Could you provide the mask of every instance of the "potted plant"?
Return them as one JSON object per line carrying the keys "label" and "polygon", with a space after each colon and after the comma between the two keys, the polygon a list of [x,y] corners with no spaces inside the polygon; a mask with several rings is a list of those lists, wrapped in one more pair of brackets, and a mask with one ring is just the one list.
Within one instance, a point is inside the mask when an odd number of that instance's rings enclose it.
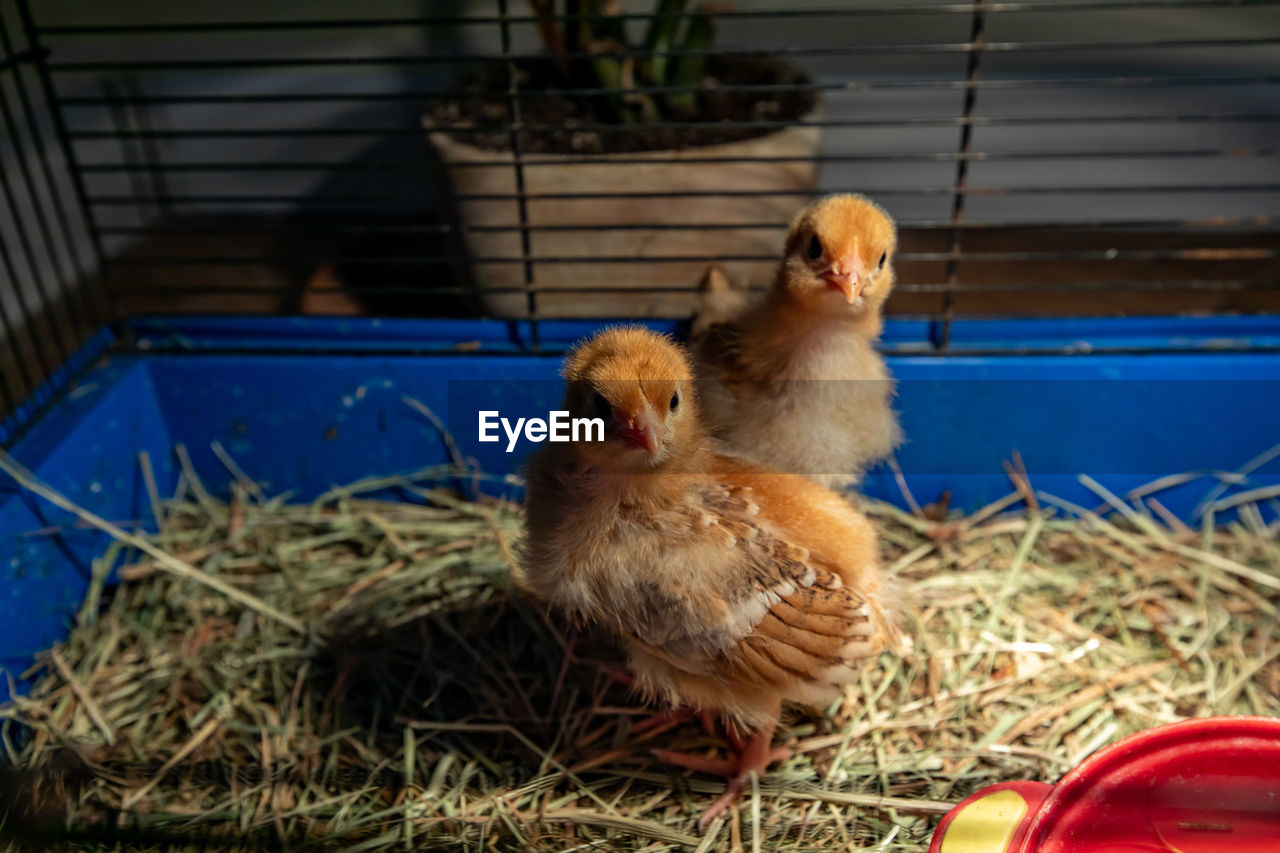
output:
{"label": "potted plant", "polygon": [[[515,65],[521,124],[520,138],[531,272],[539,316],[689,316],[694,290],[712,258],[720,259],[734,281],[763,283],[772,272],[787,221],[815,187],[819,128],[811,125],[820,105],[805,73],[786,63],[761,57],[710,53],[718,8],[706,4],[688,10],[688,0],[659,0],[648,17],[624,16],[616,0],[530,1],[545,53]],[[458,198],[455,211],[473,281],[489,314],[516,318],[528,314],[520,214],[511,131],[510,69],[504,65],[479,69],[460,80],[450,96],[423,118],[429,139]],[[767,255],[769,260],[734,260],[745,255]]]}

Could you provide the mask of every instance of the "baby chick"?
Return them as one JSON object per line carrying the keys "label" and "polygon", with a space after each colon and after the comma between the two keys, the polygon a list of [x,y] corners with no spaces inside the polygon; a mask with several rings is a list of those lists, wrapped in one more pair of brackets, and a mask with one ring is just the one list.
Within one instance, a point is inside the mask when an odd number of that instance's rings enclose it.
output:
{"label": "baby chick", "polygon": [[892,380],[874,345],[882,329],[881,309],[895,282],[891,261],[897,241],[893,220],[877,205],[860,195],[832,195],[803,209],[792,223],[774,285],[765,299],[725,319],[725,286],[705,287],[699,316],[694,319],[692,344],[709,427],[726,449],[784,471],[802,474],[833,489],[856,484],[867,467],[888,456],[901,439],[896,417],[891,408]]}
{"label": "baby chick", "polygon": [[701,818],[704,825],[735,801],[751,777],[788,753],[770,747],[783,700],[814,706],[824,706],[858,678],[859,663],[899,640],[879,565],[874,531],[868,520],[838,494],[796,475],[773,472],[741,459],[718,454],[701,421],[689,359],[672,341],[640,327],[612,328],[578,346],[567,359],[565,408],[574,416],[604,419],[604,440],[548,444],[529,461],[527,534],[522,546],[522,580],[530,592],[571,617],[612,630],[626,649],[637,688],[674,706],[710,711],[747,739],[735,741],[736,757],[729,762],[660,751],[664,761],[730,778],[727,790]]}

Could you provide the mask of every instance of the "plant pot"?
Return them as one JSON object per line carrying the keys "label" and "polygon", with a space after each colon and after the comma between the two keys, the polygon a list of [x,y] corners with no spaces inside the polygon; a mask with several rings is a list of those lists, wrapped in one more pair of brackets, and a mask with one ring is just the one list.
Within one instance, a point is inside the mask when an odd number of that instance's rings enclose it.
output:
{"label": "plant pot", "polygon": [[[682,149],[612,155],[530,154],[523,164],[535,309],[539,317],[687,317],[692,313],[696,288],[711,262],[719,260],[735,283],[767,284],[780,256],[786,225],[797,210],[815,191],[820,128],[800,124],[750,139]],[[479,148],[434,128],[427,119],[427,135],[449,176],[471,276],[488,314],[503,317],[528,317],[514,158],[510,152]],[[784,162],[680,162],[707,159],[790,158]],[[539,195],[592,193],[592,198],[542,199]],[[629,197],[633,194],[686,193],[694,195]],[[803,123],[817,118],[819,105],[802,118]],[[734,260],[749,255],[763,256],[762,260]],[[512,230],[482,230],[498,226]]]}

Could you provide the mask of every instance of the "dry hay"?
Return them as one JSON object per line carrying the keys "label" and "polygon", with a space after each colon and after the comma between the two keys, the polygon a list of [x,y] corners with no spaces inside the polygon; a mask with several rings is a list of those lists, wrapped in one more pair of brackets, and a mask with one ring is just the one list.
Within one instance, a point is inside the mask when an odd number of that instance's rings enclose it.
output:
{"label": "dry hay", "polygon": [[[1280,713],[1280,544],[1255,511],[1227,526],[1196,531],[1163,520],[1160,505],[1140,501],[1097,515],[1032,492],[1024,474],[1011,470],[1017,491],[973,516],[932,521],[877,502],[866,507],[879,525],[885,562],[903,585],[915,651],[906,659],[885,655],[824,716],[792,712],[778,735],[795,755],[766,776],[731,815],[699,834],[695,818],[724,783],[660,765],[649,749],[724,750],[695,723],[667,722],[636,735],[631,728],[649,715],[608,670],[617,663],[606,642],[573,634],[513,593],[510,568],[522,512],[514,503],[468,501],[440,485],[452,472],[433,469],[408,478],[365,481],[304,506],[268,499],[242,479],[230,505],[213,500],[192,476],[183,494],[157,508],[164,532],[147,538],[148,554],[129,533],[96,563],[93,583],[68,639],[39,659],[31,692],[0,709],[10,808],[4,831],[44,850],[71,836],[81,849],[106,848],[122,838],[140,850],[200,844],[259,849],[406,850],[429,846],[500,850],[833,849],[922,850],[945,805],[989,783],[1015,779],[1055,780],[1092,751],[1129,733],[1192,716]],[[123,559],[118,588],[104,588],[103,578]],[[372,500],[392,486],[410,501]]]}

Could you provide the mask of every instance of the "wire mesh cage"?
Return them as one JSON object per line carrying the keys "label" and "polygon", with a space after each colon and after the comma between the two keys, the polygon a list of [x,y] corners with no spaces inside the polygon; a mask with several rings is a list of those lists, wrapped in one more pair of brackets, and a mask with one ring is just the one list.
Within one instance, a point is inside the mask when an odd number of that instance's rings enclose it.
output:
{"label": "wire mesh cage", "polygon": [[[1280,0],[735,0],[435,0],[91,3],[0,0],[0,838],[43,851],[66,843],[137,848],[380,849],[474,845],[500,850],[839,849],[918,850],[959,799],[1015,778],[1040,792],[1108,741],[1159,722],[1229,713],[1280,716],[1275,617],[1280,610],[1280,228]],[[752,692],[767,693],[815,661],[843,694],[822,715],[782,721],[788,761],[766,779],[729,767],[746,800],[700,835],[698,799],[725,787],[658,767],[656,744],[733,757],[743,744],[644,710],[608,638],[570,627],[519,588],[531,551],[524,460],[579,402],[654,459],[712,458],[698,426],[713,400],[687,384],[654,398],[682,435],[633,430],[604,395],[565,397],[561,353],[620,318],[700,343],[688,320],[715,265],[744,298],[772,285],[792,215],[818,194],[866,193],[898,223],[889,323],[849,295],[857,279],[810,234],[819,292],[857,325],[794,323],[784,347],[759,334],[771,375],[749,380],[760,393],[728,415],[768,469],[850,486],[843,438],[883,437],[885,458],[866,470],[850,502],[783,476],[781,512],[762,511],[764,488],[664,464],[658,471],[715,487],[675,497],[668,514],[615,522],[646,533],[606,568],[635,578],[638,619],[684,610],[757,628],[785,589],[822,600],[807,648],[783,648]],[[857,673],[840,658],[873,621],[857,591],[879,566],[898,588],[911,640]],[[1169,773],[1190,816],[1152,820],[1120,808],[1115,823],[1193,852],[1246,833],[1204,815],[1199,777]],[[596,521],[560,492],[552,500],[575,536],[615,523],[608,495]],[[848,567],[850,607],[838,616],[827,594],[845,586],[807,554]],[[702,582],[703,556],[748,597],[731,602]],[[645,576],[649,552],[699,583]],[[828,356],[856,334],[848,371],[827,370]],[[806,471],[782,454],[793,442],[820,464]],[[1130,806],[1172,802],[1147,786]]]}
{"label": "wire mesh cage", "polygon": [[883,203],[900,225],[899,283],[887,311],[933,322],[932,344],[944,351],[957,314],[1048,315],[1258,312],[1279,308],[1276,214],[1280,177],[1275,143],[1280,107],[1280,4],[1258,0],[1073,0],[1069,2],[934,2],[700,5],[389,2],[354,14],[349,4],[43,4],[12,0],[3,4],[1,116],[5,126],[0,247],[3,251],[4,396],[8,408],[27,397],[96,326],[109,319],[155,313],[293,313],[454,316],[556,317],[687,317],[707,265],[719,262],[747,290],[768,285],[789,216],[814,193],[857,190]]}

